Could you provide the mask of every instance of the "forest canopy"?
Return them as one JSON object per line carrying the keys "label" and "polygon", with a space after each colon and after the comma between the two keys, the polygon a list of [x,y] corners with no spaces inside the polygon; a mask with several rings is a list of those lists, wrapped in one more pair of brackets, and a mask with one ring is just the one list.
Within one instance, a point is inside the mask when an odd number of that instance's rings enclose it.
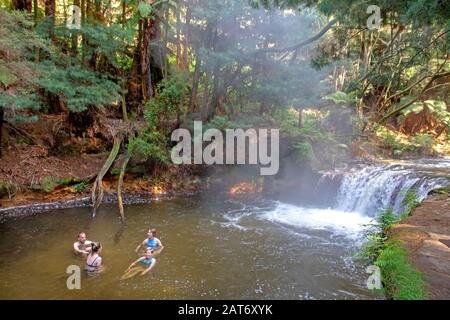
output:
{"label": "forest canopy", "polygon": [[[357,139],[374,137],[392,155],[414,152],[446,152],[445,147],[435,148],[448,142],[450,119],[448,106],[450,70],[448,43],[450,35],[450,2],[441,0],[395,1],[375,1],[371,4],[380,8],[379,26],[371,29],[367,21],[372,17],[366,1],[311,0],[161,0],[157,1],[75,0],[0,0],[0,105],[1,125],[16,132],[20,124],[56,116],[64,118],[66,138],[81,136],[99,140],[99,150],[111,150],[111,162],[118,153],[126,154],[126,159],[137,157],[164,165],[168,160],[170,131],[180,127],[191,128],[194,120],[204,120],[208,126],[220,129],[238,127],[279,127],[300,160],[322,160],[338,153],[339,146],[347,146]],[[64,139],[55,137],[44,142],[45,147],[63,152]],[[317,154],[318,145],[327,151]]]}

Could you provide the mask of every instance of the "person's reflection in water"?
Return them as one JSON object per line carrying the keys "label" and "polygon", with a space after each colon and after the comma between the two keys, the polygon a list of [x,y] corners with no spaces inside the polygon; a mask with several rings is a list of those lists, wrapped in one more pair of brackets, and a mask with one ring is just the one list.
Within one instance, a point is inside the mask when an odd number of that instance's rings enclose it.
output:
{"label": "person's reflection in water", "polygon": [[114,244],[118,244],[120,241],[123,235],[126,228],[127,227],[126,222],[123,222],[120,226],[116,233],[114,235]]}

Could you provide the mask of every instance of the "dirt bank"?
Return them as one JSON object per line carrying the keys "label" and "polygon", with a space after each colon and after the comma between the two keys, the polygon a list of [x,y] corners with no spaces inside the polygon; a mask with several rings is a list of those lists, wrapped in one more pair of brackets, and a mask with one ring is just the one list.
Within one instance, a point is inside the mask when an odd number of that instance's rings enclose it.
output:
{"label": "dirt bank", "polygon": [[450,299],[450,193],[430,196],[421,205],[414,209],[411,216],[405,219],[400,223],[392,227],[393,237],[402,240],[409,255],[410,262],[422,273],[428,290],[430,299]]}
{"label": "dirt bank", "polygon": [[[83,154],[58,156],[49,154],[47,149],[37,146],[27,146],[13,145],[5,152],[0,160],[0,220],[8,217],[36,213],[52,209],[58,209],[91,205],[91,188],[96,175],[107,157],[107,153],[95,154]],[[190,168],[171,165],[159,169],[152,168],[148,169],[143,166],[129,165],[129,171],[125,175],[123,189],[123,198],[124,204],[144,203],[161,198],[183,195],[190,195],[196,192],[201,186],[201,179],[197,176],[194,168]],[[117,194],[118,172],[122,159],[119,157],[103,181],[105,192],[104,203],[117,203]],[[137,168],[140,172],[134,172]]]}

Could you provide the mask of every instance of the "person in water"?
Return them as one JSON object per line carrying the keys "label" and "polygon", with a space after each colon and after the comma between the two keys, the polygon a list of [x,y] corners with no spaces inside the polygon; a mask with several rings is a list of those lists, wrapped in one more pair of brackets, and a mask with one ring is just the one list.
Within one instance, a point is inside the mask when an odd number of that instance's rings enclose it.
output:
{"label": "person in water", "polygon": [[156,264],[156,260],[153,255],[153,251],[149,246],[145,251],[145,255],[139,258],[135,261],[126,269],[124,274],[121,278],[121,280],[129,279],[129,278],[133,277],[139,273],[143,276],[149,272],[155,265]]}
{"label": "person in water", "polygon": [[77,237],[77,241],[73,244],[73,248],[76,253],[80,253],[84,255],[88,255],[90,253],[92,241],[87,240],[86,234],[83,232],[79,232],[78,236]]}
{"label": "person in water", "polygon": [[89,272],[96,272],[101,271],[102,265],[102,258],[99,256],[99,252],[100,254],[102,248],[101,243],[96,243],[92,242],[91,244],[91,248],[90,252],[87,257],[86,263],[86,267],[85,269]]}
{"label": "person in water", "polygon": [[147,238],[139,245],[138,246],[135,250],[138,254],[141,247],[147,248],[151,248],[153,251],[153,255],[155,255],[160,254],[164,247],[161,242],[157,237],[156,239],[156,229],[149,229],[148,234],[148,238]]}

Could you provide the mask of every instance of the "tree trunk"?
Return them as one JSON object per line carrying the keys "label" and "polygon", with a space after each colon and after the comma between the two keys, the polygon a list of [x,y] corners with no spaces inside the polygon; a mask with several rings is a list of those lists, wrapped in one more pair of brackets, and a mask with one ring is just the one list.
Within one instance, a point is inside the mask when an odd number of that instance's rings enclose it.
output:
{"label": "tree trunk", "polygon": [[38,0],[33,0],[34,14],[34,22],[36,26],[38,15]]}
{"label": "tree trunk", "polygon": [[[77,56],[78,46],[78,30],[74,29],[73,31],[72,29],[71,49],[72,54],[75,58]],[[80,0],[74,0],[74,5],[80,7]]]}
{"label": "tree trunk", "polygon": [[209,92],[210,74],[207,72],[205,72],[204,77],[204,82],[203,86],[204,88],[203,95],[202,110],[204,110],[207,108],[209,101]]}
{"label": "tree trunk", "polygon": [[[101,0],[94,0],[94,5],[92,15],[92,22],[95,26],[100,20],[101,22],[103,18],[101,10],[102,5]],[[97,71],[97,62],[102,59],[101,58],[100,54],[98,54],[95,49],[90,59],[89,64],[93,70]],[[91,47],[97,47],[97,45],[93,46],[91,43]]]}
{"label": "tree trunk", "polygon": [[[81,3],[81,25],[84,26],[88,21],[89,23],[90,7],[90,0],[82,0]],[[82,55],[81,59],[84,63],[85,61],[87,56],[88,48],[88,44],[87,37],[82,36],[82,46],[81,55]]]}
{"label": "tree trunk", "polygon": [[182,60],[181,53],[181,18],[180,14],[181,8],[181,1],[177,0],[177,6],[175,10],[176,18],[176,61],[178,70],[183,70]]}
{"label": "tree trunk", "polygon": [[12,2],[12,6],[14,10],[25,10],[31,13],[32,11],[32,1],[30,0],[13,0]]}
{"label": "tree trunk", "polygon": [[189,64],[188,45],[189,47],[191,32],[191,27],[190,22],[191,24],[192,15],[190,6],[186,2],[186,9],[185,26],[184,47],[183,55],[184,65],[188,68]]}
{"label": "tree trunk", "polygon": [[52,39],[54,40],[54,33],[55,13],[55,0],[44,0],[45,6],[45,16],[48,20],[49,18],[49,33]]}
{"label": "tree trunk", "polygon": [[140,21],[139,26],[138,43],[134,54],[132,66],[128,80],[127,86],[128,92],[127,97],[130,107],[135,108],[145,103],[153,94],[150,57],[150,42],[155,36],[155,25],[159,23],[156,19],[146,18]]}
{"label": "tree trunk", "polygon": [[122,189],[124,178],[125,173],[127,165],[131,157],[131,155],[127,152],[126,152],[121,168],[120,174],[119,176],[117,192],[118,201],[119,213],[121,217],[122,222],[123,221],[125,220],[125,216],[124,211],[122,193]]}
{"label": "tree trunk", "polygon": [[220,81],[220,75],[219,77],[220,68],[217,61],[217,64],[214,70],[213,75],[213,87],[212,98],[207,108],[205,119],[205,121],[209,121],[210,120],[214,117],[216,108],[219,106],[220,102],[220,87],[219,89]]}
{"label": "tree trunk", "polygon": [[55,14],[55,0],[44,0],[45,2],[45,16],[51,18],[53,21]]}
{"label": "tree trunk", "polygon": [[108,171],[112,165],[118,154],[122,141],[122,137],[118,135],[115,138],[113,147],[107,159],[98,174],[93,186],[92,191],[92,203],[93,205],[92,218],[95,218],[98,209],[103,199],[104,192],[103,185],[103,177]]}
{"label": "tree trunk", "polygon": [[0,159],[2,155],[2,132],[3,126],[4,112],[3,107],[0,106]]}
{"label": "tree trunk", "polygon": [[122,28],[126,27],[125,26],[126,20],[126,4],[125,0],[122,0],[122,14],[121,18]]}
{"label": "tree trunk", "polygon": [[141,81],[143,100],[144,102],[153,95],[152,81],[151,76],[150,51],[150,42],[154,35],[154,30],[153,26],[154,24],[154,20],[149,18],[145,18],[143,22],[143,38],[141,52],[140,56],[141,66]]}
{"label": "tree trunk", "polygon": [[298,128],[302,128],[303,124],[303,108],[299,107],[298,110]]}
{"label": "tree trunk", "polygon": [[198,53],[198,48],[196,48],[197,54],[196,53],[195,67],[193,77],[192,89],[190,97],[188,110],[193,113],[195,108],[195,103],[197,95],[198,86],[200,78],[201,61],[200,57]]}
{"label": "tree trunk", "polygon": [[139,88],[140,81],[139,72],[139,68],[141,40],[142,25],[139,21],[138,30],[138,35],[136,48],[133,55],[133,60],[131,69],[128,78],[126,86],[127,92],[126,100],[129,106],[132,111],[137,109],[141,102],[141,91]]}

